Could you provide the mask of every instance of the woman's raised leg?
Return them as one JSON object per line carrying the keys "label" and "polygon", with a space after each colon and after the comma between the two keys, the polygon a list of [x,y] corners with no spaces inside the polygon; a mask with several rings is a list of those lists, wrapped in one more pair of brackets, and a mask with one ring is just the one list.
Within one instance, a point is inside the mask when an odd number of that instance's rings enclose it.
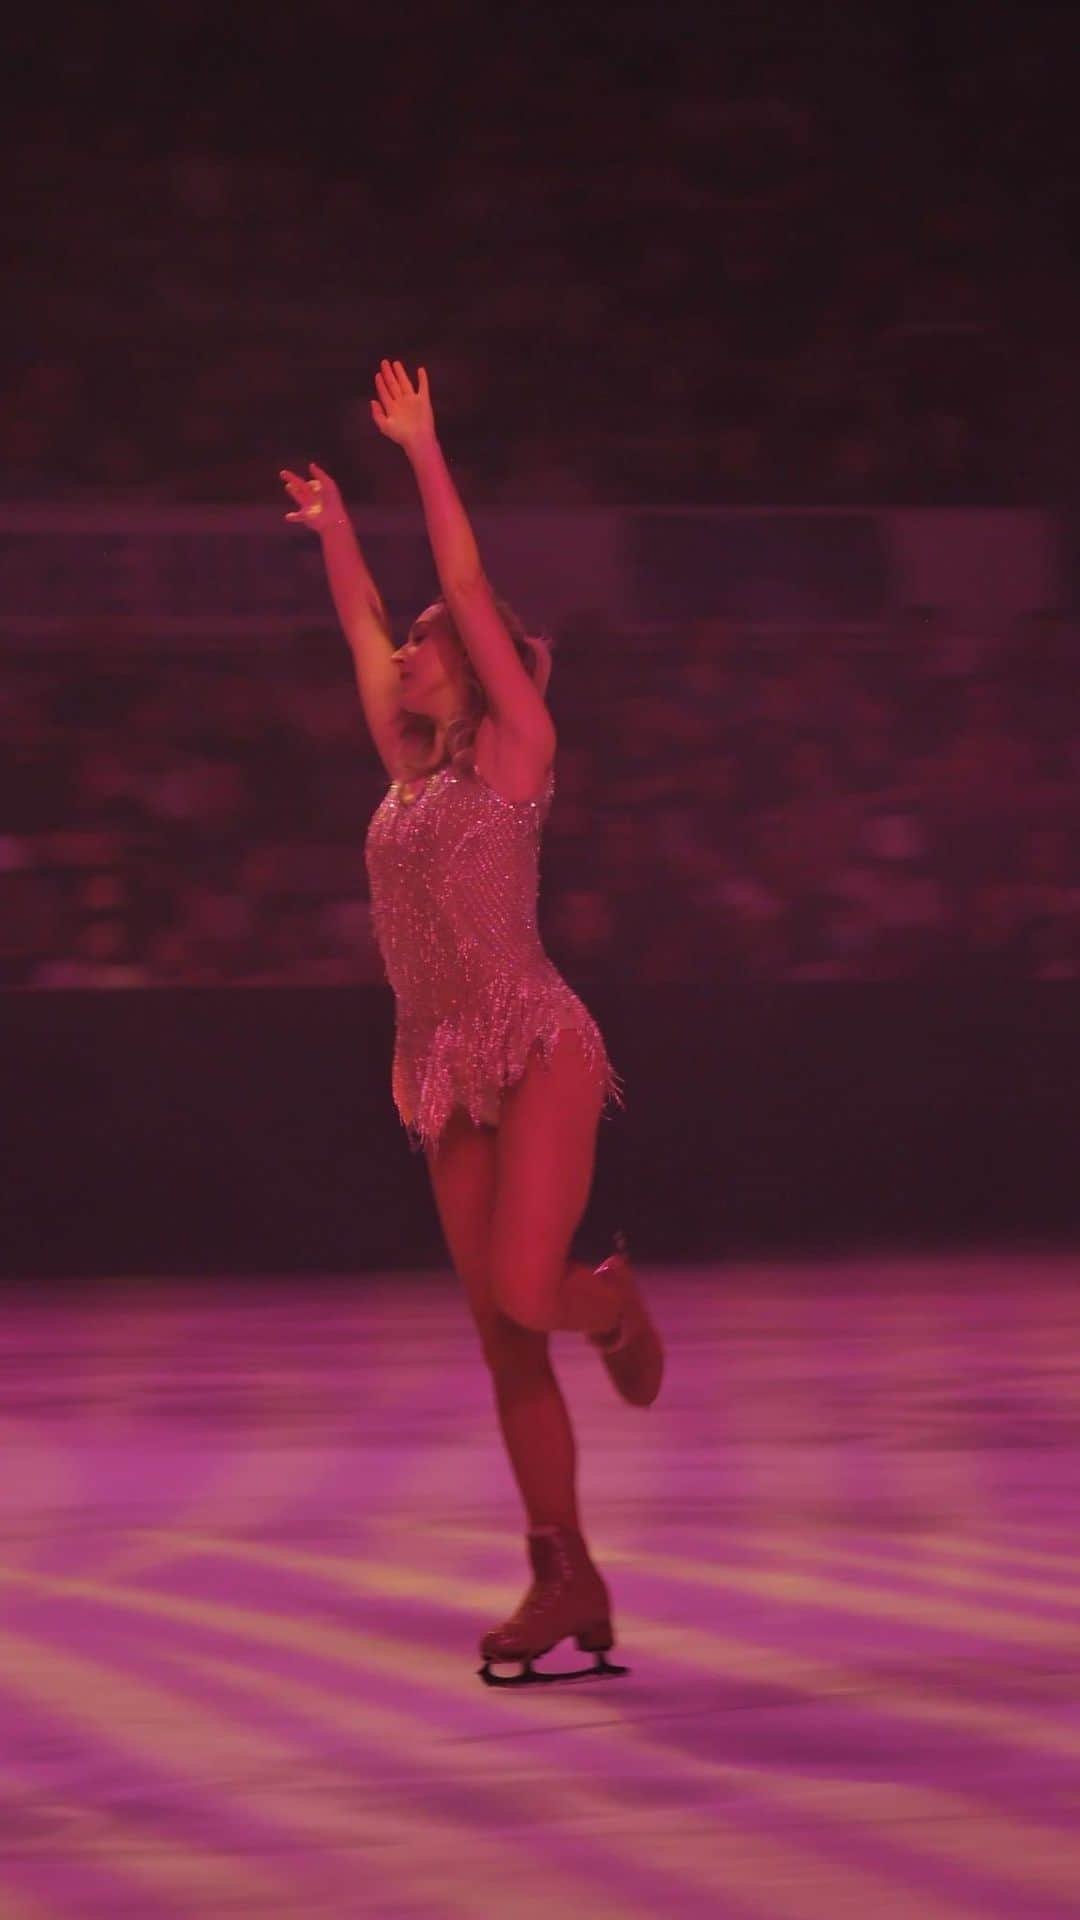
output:
{"label": "woman's raised leg", "polygon": [[572,1241],[587,1205],[595,1167],[597,1128],[604,1095],[601,1080],[574,1029],[558,1034],[549,1064],[534,1050],[520,1080],[504,1093],[496,1139],[497,1179],[490,1239],[490,1288],[496,1304],[518,1324],[543,1333],[558,1329],[603,1334],[617,1326],[621,1298],[615,1281],[571,1258]]}
{"label": "woman's raised leg", "polygon": [[594,1171],[597,1126],[603,1098],[603,1083],[577,1031],[560,1032],[547,1064],[538,1053],[531,1057],[521,1080],[504,1095],[497,1139],[497,1183],[490,1243],[490,1286],[493,1299],[508,1317],[533,1331],[576,1330],[591,1335],[618,1393],[631,1405],[650,1406],[659,1393],[664,1367],[663,1345],[622,1251],[594,1269],[571,1258],[572,1239],[586,1207]]}

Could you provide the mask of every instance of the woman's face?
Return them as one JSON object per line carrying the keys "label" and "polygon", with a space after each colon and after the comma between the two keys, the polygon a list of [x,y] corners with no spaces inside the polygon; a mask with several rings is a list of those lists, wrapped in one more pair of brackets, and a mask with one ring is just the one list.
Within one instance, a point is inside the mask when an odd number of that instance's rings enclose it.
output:
{"label": "woman's face", "polygon": [[464,664],[458,643],[442,609],[435,604],[425,610],[414,622],[407,639],[394,655],[401,681],[403,707],[423,713],[428,710],[433,700],[445,700],[447,693],[458,694],[464,685]]}

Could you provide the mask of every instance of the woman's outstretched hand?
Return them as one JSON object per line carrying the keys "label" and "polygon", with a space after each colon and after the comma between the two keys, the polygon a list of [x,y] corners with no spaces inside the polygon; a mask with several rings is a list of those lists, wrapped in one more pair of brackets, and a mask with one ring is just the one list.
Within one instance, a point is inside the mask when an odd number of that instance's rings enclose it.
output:
{"label": "woman's outstretched hand", "polygon": [[383,359],[375,376],[375,385],[378,398],[371,401],[372,416],[381,433],[403,447],[408,454],[419,446],[434,439],[434,419],[425,367],[418,367],[417,386],[414,390],[402,362]]}
{"label": "woman's outstretched hand", "polygon": [[281,470],[280,476],[290,497],[295,501],[298,509],[285,515],[286,520],[310,526],[320,534],[333,525],[349,524],[338,487],[330,475],[313,462],[309,462],[310,479],[305,479],[289,470]]}

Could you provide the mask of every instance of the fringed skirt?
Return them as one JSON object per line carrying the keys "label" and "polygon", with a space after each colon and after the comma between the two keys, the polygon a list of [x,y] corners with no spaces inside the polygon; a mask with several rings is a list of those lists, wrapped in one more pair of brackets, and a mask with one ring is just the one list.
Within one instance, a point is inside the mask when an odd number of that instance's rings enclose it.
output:
{"label": "fringed skirt", "polygon": [[612,1067],[597,1023],[551,963],[545,969],[492,985],[471,1004],[454,1009],[433,1028],[414,1032],[398,1014],[392,1076],[393,1098],[414,1152],[436,1144],[453,1108],[463,1107],[475,1125],[498,1125],[502,1093],[521,1079],[533,1048],[539,1045],[545,1064],[549,1064],[558,1034],[568,1028],[581,1034],[588,1062],[603,1078],[603,1105],[625,1106],[622,1077]]}

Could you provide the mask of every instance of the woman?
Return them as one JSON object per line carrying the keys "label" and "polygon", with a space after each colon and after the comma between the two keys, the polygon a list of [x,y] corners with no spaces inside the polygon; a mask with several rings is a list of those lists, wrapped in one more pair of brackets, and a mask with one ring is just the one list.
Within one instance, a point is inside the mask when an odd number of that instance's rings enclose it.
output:
{"label": "woman", "polygon": [[[406,452],[418,485],[441,591],[395,652],[384,609],[332,479],[312,463],[310,478],[281,475],[297,509],[286,516],[319,532],[334,603],[353,654],[363,710],[392,784],[368,825],[366,852],[375,930],[397,1007],[392,1095],[414,1146],[423,1148],[450,1257],[465,1288],[491,1372],[502,1433],[528,1518],[533,1584],[517,1612],[482,1638],[483,1677],[496,1685],[538,1679],[531,1662],[568,1635],[598,1658],[592,1671],[617,1672],[602,1657],[613,1644],[609,1593],[583,1540],[577,1503],[575,1438],[550,1358],[549,1334],[558,1328],[582,1331],[596,1345],[620,1394],[635,1405],[654,1401],[664,1365],[660,1340],[640,1298],[621,1236],[614,1254],[595,1271],[568,1256],[592,1183],[598,1120],[606,1102],[623,1098],[598,1027],[543,952],[536,926],[539,842],[553,793],[554,728],[543,697],[551,664],[547,644],[530,638],[488,585],[472,531],[437,440],[426,371],[420,367],[415,388],[401,363],[382,360],[371,405],[376,428]],[[493,1674],[491,1662],[520,1662],[513,1680]]]}

